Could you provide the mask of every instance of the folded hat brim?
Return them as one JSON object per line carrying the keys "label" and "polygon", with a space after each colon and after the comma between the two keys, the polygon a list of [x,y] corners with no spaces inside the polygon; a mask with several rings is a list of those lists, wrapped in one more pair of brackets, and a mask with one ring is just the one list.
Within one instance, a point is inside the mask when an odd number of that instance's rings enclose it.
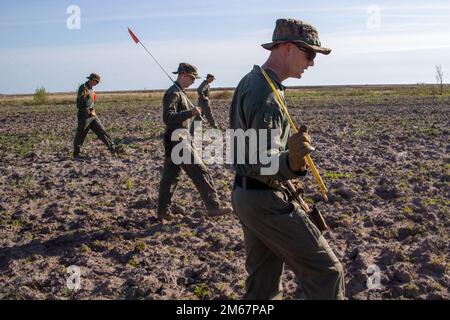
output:
{"label": "folded hat brim", "polygon": [[291,42],[300,43],[309,48],[313,50],[318,53],[320,53],[326,55],[330,54],[332,50],[329,48],[322,47],[318,46],[310,45],[303,41],[299,40],[294,40],[296,41],[277,41],[269,43],[264,44],[260,45],[265,49],[270,50],[276,45],[282,43],[287,43]]}

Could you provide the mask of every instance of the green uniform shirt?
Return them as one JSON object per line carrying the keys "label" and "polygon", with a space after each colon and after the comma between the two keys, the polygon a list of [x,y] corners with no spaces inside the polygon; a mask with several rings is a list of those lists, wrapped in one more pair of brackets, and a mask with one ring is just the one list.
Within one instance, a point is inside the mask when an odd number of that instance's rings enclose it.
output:
{"label": "green uniform shirt", "polygon": [[204,80],[198,88],[197,91],[200,100],[205,100],[209,99],[210,90],[210,86],[207,80]]}
{"label": "green uniform shirt", "polygon": [[[246,163],[242,164],[237,164],[237,144],[233,144],[234,154],[234,166],[237,174],[252,177],[262,181],[273,180],[280,180],[282,181],[304,176],[307,172],[293,172],[289,166],[287,144],[290,133],[290,128],[289,123],[280,106],[274,93],[269,85],[266,81],[258,66],[254,66],[253,70],[246,75],[240,82],[234,94],[230,111],[230,128],[235,130],[240,129],[245,131],[249,129],[268,129],[267,141],[260,141],[259,136],[257,145],[258,153],[261,145],[265,146],[267,151],[267,156],[273,155],[278,162],[278,171],[272,175],[261,175],[261,168],[268,167],[271,162],[268,164],[263,164],[259,161],[255,164]],[[270,78],[271,78],[283,99],[285,88],[281,83],[274,72],[270,70],[266,70]],[[248,140],[245,140],[245,159],[248,159],[249,152],[250,148]],[[278,129],[277,133],[273,133],[270,129]]]}
{"label": "green uniform shirt", "polygon": [[89,86],[89,82],[87,82],[82,85],[79,88],[77,96],[77,107],[80,111],[84,111],[88,112],[92,109],[93,109],[94,105],[93,92],[94,94],[93,88]]}
{"label": "green uniform shirt", "polygon": [[[191,119],[193,116],[193,112],[188,103],[183,91],[181,92],[174,84],[166,91],[163,100],[163,120],[166,126],[166,132],[171,132],[177,129],[184,128],[190,130]],[[178,83],[176,84],[180,87]]]}

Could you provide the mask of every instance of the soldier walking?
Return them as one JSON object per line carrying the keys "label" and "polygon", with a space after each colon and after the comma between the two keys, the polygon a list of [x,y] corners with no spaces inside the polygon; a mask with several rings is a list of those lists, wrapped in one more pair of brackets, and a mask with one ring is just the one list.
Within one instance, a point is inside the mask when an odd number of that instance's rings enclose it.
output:
{"label": "soldier walking", "polygon": [[[305,156],[311,152],[310,137],[305,129],[291,136],[288,120],[281,107],[265,76],[267,75],[284,101],[285,88],[281,83],[288,78],[301,78],[304,71],[313,66],[316,53],[328,54],[332,51],[321,46],[317,30],[312,26],[299,20],[291,19],[279,19],[276,23],[272,42],[261,45],[266,49],[271,51],[268,59],[262,67],[256,66],[241,80],[234,94],[230,111],[230,121],[231,129],[241,129],[245,131],[251,129],[268,131],[267,147],[263,150],[261,141],[257,144],[258,154],[263,152],[279,165],[275,175],[262,175],[263,164],[235,163],[236,176],[232,194],[232,205],[240,220],[243,228],[246,251],[246,266],[247,274],[245,299],[282,299],[281,278],[285,262],[293,270],[299,279],[307,299],[344,299],[344,274],[342,266],[323,236],[306,212],[279,187],[283,181],[302,178],[307,174],[307,166]],[[250,145],[246,140],[245,151],[245,160],[249,154]]]}
{"label": "soldier walking", "polygon": [[[165,93],[163,100],[163,120],[166,126],[164,137],[165,160],[164,167],[159,189],[158,214],[158,218],[160,221],[173,219],[169,208],[172,197],[176,190],[181,170],[183,169],[196,186],[208,211],[208,216],[218,216],[231,213],[231,208],[225,207],[220,209],[220,204],[214,182],[208,170],[201,160],[196,162],[176,164],[171,157],[172,151],[177,144],[182,142],[176,141],[172,141],[172,134],[176,131],[180,131],[185,133],[184,142],[190,141],[190,130],[192,119],[201,113],[200,107],[190,109],[184,90],[193,84],[195,79],[199,79],[197,68],[191,64],[185,63],[180,63],[178,70],[173,73],[178,75],[176,82]],[[187,142],[183,151],[187,152],[190,159],[196,158],[199,160],[191,143]]]}
{"label": "soldier walking", "polygon": [[100,75],[93,73],[87,78],[89,80],[79,87],[77,96],[78,120],[78,125],[74,143],[73,158],[79,158],[80,156],[81,148],[89,131],[92,130],[97,136],[107,147],[110,152],[115,152],[116,150],[114,143],[111,138],[107,133],[99,118],[97,116],[94,107],[96,99],[96,94],[93,88],[100,83]]}
{"label": "soldier walking", "polygon": [[[212,128],[218,128],[211,109],[210,102],[210,84],[215,80],[215,76],[209,73],[206,78],[197,89],[198,97],[198,105],[201,109],[202,115],[205,116]],[[201,119],[197,116],[195,119],[197,121]]]}

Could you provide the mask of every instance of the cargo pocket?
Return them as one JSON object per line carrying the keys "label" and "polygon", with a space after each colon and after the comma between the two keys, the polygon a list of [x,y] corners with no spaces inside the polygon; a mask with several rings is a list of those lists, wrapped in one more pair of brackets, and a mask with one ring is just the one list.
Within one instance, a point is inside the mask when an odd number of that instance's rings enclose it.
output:
{"label": "cargo pocket", "polygon": [[302,210],[296,209],[298,215],[299,215],[306,227],[309,232],[314,239],[315,241],[319,242],[319,240],[322,235],[320,231],[311,220],[308,214],[306,213]]}
{"label": "cargo pocket", "polygon": [[273,213],[269,214],[275,216],[290,215],[295,210],[295,206],[290,202],[287,196],[284,192],[274,190],[269,192],[272,200],[270,206],[270,207],[273,210],[269,210]]}

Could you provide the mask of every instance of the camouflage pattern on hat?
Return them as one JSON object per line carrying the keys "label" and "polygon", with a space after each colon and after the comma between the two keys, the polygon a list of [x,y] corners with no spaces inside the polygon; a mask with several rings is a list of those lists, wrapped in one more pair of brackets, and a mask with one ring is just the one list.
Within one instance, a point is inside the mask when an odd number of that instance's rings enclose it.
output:
{"label": "camouflage pattern on hat", "polygon": [[95,80],[99,82],[100,82],[101,78],[98,74],[95,73],[91,73],[89,77],[87,77],[87,79],[91,80]]}
{"label": "camouflage pattern on hat", "polygon": [[271,43],[262,44],[262,47],[270,51],[276,44],[280,43],[284,43],[291,42],[300,43],[309,48],[319,53],[327,55],[331,52],[331,49],[322,47],[319,39],[319,35],[317,29],[311,25],[300,20],[294,19],[278,19],[275,27]]}
{"label": "camouflage pattern on hat", "polygon": [[198,74],[198,70],[194,65],[187,63],[180,63],[177,71],[173,72],[174,74],[185,73],[193,76],[197,79],[201,79],[200,78]]}
{"label": "camouflage pattern on hat", "polygon": [[207,74],[206,78],[208,79],[211,78],[215,79],[215,76],[211,74]]}

